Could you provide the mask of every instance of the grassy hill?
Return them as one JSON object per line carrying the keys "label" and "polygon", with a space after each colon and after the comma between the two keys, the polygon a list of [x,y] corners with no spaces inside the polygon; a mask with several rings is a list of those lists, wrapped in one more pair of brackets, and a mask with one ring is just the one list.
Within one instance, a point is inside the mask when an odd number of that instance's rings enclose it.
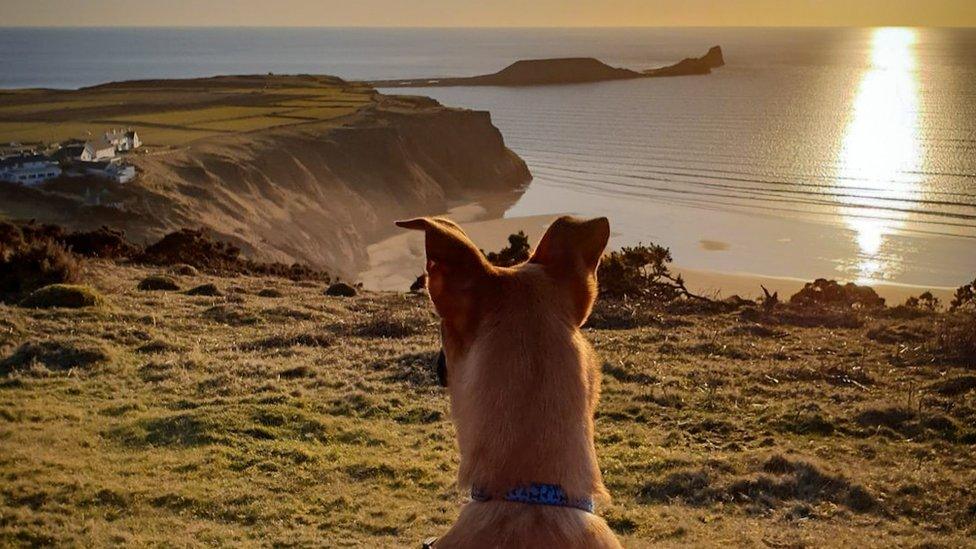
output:
{"label": "grassy hill", "polygon": [[[438,387],[431,364],[438,348],[435,319],[424,296],[368,292],[352,298],[324,297],[322,284],[270,278],[173,275],[182,291],[142,291],[136,286],[156,269],[87,261],[83,279],[105,297],[100,306],[78,309],[29,309],[0,304],[0,545],[214,545],[416,546],[423,537],[445,532],[465,497],[454,481],[457,459],[445,393]],[[588,333],[604,361],[604,391],[597,418],[597,449],[614,505],[600,510],[627,545],[961,546],[976,536],[976,377],[971,363],[950,359],[934,342],[948,317],[945,313],[850,313],[835,317],[762,316],[749,304],[717,313],[644,310],[636,326],[614,330],[613,314],[604,310]],[[188,295],[187,289],[212,282],[221,295]]]}
{"label": "grassy hill", "polygon": [[203,138],[341,118],[375,103],[375,89],[326,76],[270,76],[234,76],[181,80],[154,80],[113,83],[77,90],[0,90],[0,142],[51,142],[85,138],[88,133],[97,137],[108,128],[133,127],[148,146],[179,146]]}

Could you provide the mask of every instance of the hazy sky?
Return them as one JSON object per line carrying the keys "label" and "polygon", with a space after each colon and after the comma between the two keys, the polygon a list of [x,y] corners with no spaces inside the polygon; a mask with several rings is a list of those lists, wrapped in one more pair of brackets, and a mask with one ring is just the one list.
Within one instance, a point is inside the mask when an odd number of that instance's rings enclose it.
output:
{"label": "hazy sky", "polygon": [[0,0],[0,26],[437,26],[794,26],[862,26],[885,25],[931,26],[976,26],[976,0],[507,0]]}

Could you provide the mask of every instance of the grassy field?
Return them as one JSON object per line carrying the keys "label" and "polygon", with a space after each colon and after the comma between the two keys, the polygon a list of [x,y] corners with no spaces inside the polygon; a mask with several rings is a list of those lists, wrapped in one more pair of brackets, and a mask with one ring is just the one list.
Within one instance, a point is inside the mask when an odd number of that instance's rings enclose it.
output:
{"label": "grassy field", "polygon": [[[88,310],[34,310],[0,306],[0,545],[193,545],[412,546],[449,528],[465,495],[454,482],[457,460],[445,393],[437,386],[431,365],[437,350],[436,321],[424,296],[366,293],[354,298],[324,297],[321,285],[270,278],[177,276],[183,290],[212,281],[223,296],[137,291],[139,280],[155,271],[95,262],[87,267],[85,280],[105,294],[106,305]],[[586,330],[604,360],[604,392],[597,416],[597,451],[614,504],[600,510],[628,546],[972,546],[976,529],[976,380],[973,365],[947,363],[919,343],[937,330],[945,315],[861,318],[850,328],[798,327],[787,321],[757,324],[736,311],[719,314],[647,314],[639,328]]]}
{"label": "grassy field", "polygon": [[362,86],[343,83],[327,77],[256,76],[252,77],[223,77],[195,80],[177,80],[115,84],[78,90],[0,90],[0,142],[48,143],[100,134],[110,128],[131,127],[138,131],[143,142],[151,146],[179,146],[200,138],[222,133],[231,134],[307,122],[335,120],[373,103],[373,90]]}

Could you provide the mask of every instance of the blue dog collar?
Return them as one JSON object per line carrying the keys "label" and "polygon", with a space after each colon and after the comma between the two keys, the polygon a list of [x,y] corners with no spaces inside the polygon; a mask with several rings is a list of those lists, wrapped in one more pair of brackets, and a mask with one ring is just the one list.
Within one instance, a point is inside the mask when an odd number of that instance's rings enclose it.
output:
{"label": "blue dog collar", "polygon": [[[537,505],[544,505],[576,508],[590,513],[594,513],[594,505],[592,499],[586,498],[571,500],[567,497],[561,486],[554,484],[531,483],[509,490],[501,499],[505,501],[516,502]],[[471,500],[482,502],[492,500],[491,494],[479,487],[471,487]]]}

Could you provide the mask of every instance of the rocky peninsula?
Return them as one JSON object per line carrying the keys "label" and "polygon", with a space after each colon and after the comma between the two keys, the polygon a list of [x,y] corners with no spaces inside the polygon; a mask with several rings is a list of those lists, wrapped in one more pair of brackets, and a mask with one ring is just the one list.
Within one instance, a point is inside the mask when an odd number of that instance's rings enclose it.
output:
{"label": "rocky peninsula", "polygon": [[696,58],[687,58],[672,65],[640,72],[624,68],[616,68],[594,58],[565,58],[520,60],[495,73],[468,77],[452,77],[432,79],[406,79],[369,81],[369,85],[380,88],[472,86],[527,86],[569,84],[653,77],[662,77],[709,74],[712,69],[725,66],[721,46],[714,46],[703,56]]}

